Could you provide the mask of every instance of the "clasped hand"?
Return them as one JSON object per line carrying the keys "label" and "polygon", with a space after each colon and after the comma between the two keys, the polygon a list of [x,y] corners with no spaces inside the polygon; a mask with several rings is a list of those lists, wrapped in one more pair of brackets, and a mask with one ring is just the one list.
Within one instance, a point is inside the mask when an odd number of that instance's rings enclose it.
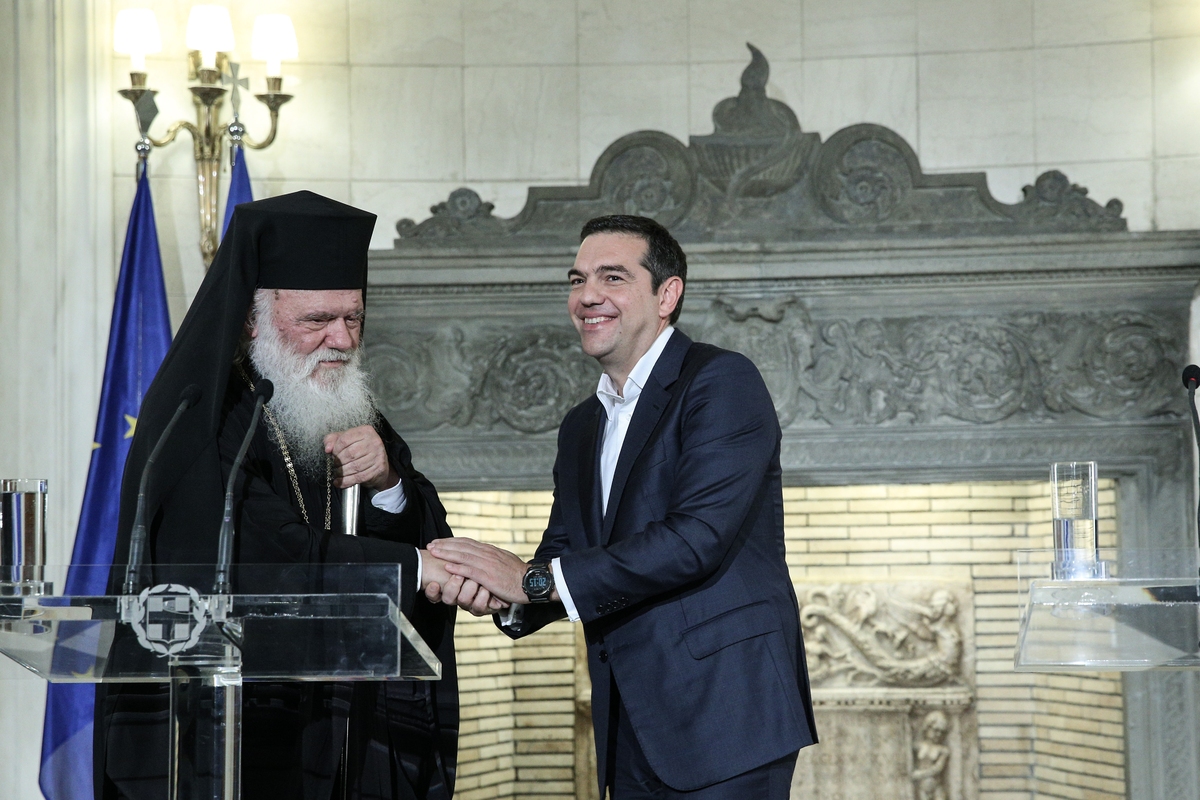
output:
{"label": "clasped hand", "polygon": [[426,595],[429,600],[459,606],[478,616],[493,613],[515,603],[528,603],[528,598],[523,589],[522,584],[527,565],[518,556],[489,544],[458,537],[435,540],[429,543],[427,552],[438,569],[444,570],[448,578],[442,583],[433,578],[426,584]]}

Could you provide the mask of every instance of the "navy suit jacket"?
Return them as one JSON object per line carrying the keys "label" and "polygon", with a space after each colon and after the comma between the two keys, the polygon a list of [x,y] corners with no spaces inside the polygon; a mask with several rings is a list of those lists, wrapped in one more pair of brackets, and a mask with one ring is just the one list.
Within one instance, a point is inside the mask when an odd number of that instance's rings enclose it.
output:
{"label": "navy suit jacket", "polygon": [[[559,558],[563,576],[584,624],[592,686],[592,709],[603,797],[613,679],[642,749],[658,777],[675,790],[694,790],[756,768],[817,742],[796,600],[785,560],[779,426],[771,397],[755,365],[740,354],[691,341],[678,330],[673,333],[641,393],[616,465],[606,514],[600,514],[597,450],[604,423],[604,409],[595,395],[569,411],[559,430],[553,511],[536,557]],[[526,605],[522,623],[503,630],[517,638],[565,615],[561,603]]]}

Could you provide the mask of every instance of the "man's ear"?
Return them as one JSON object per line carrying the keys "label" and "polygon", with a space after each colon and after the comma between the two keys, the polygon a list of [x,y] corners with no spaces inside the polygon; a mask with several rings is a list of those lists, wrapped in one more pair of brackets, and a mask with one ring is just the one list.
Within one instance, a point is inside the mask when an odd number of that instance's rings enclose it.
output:
{"label": "man's ear", "polygon": [[670,276],[659,285],[658,293],[660,318],[667,319],[671,316],[679,302],[682,295],[684,284],[682,279],[678,276]]}

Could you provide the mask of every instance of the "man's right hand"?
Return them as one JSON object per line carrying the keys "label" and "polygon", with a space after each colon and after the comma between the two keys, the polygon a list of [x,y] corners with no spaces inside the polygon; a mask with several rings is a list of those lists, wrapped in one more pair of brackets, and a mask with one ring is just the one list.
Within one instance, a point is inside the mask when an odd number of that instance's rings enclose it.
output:
{"label": "man's right hand", "polygon": [[457,575],[452,575],[445,569],[446,562],[436,557],[427,550],[422,550],[421,554],[422,558],[422,589],[430,602],[457,605],[476,616],[482,616],[498,612],[508,607],[508,603],[494,596],[476,582]]}

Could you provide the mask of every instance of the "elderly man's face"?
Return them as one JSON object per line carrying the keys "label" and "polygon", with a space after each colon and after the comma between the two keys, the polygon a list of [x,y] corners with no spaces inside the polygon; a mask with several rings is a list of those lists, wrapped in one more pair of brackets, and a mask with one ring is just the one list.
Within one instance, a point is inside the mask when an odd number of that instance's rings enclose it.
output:
{"label": "elderly man's face", "polygon": [[[273,314],[275,326],[283,340],[297,355],[307,356],[322,348],[350,353],[359,347],[364,313],[363,297],[361,290],[310,290],[280,289],[275,300]],[[342,369],[347,362],[342,360],[323,360],[318,363],[317,372]],[[251,327],[251,338],[258,337],[258,322]]]}

